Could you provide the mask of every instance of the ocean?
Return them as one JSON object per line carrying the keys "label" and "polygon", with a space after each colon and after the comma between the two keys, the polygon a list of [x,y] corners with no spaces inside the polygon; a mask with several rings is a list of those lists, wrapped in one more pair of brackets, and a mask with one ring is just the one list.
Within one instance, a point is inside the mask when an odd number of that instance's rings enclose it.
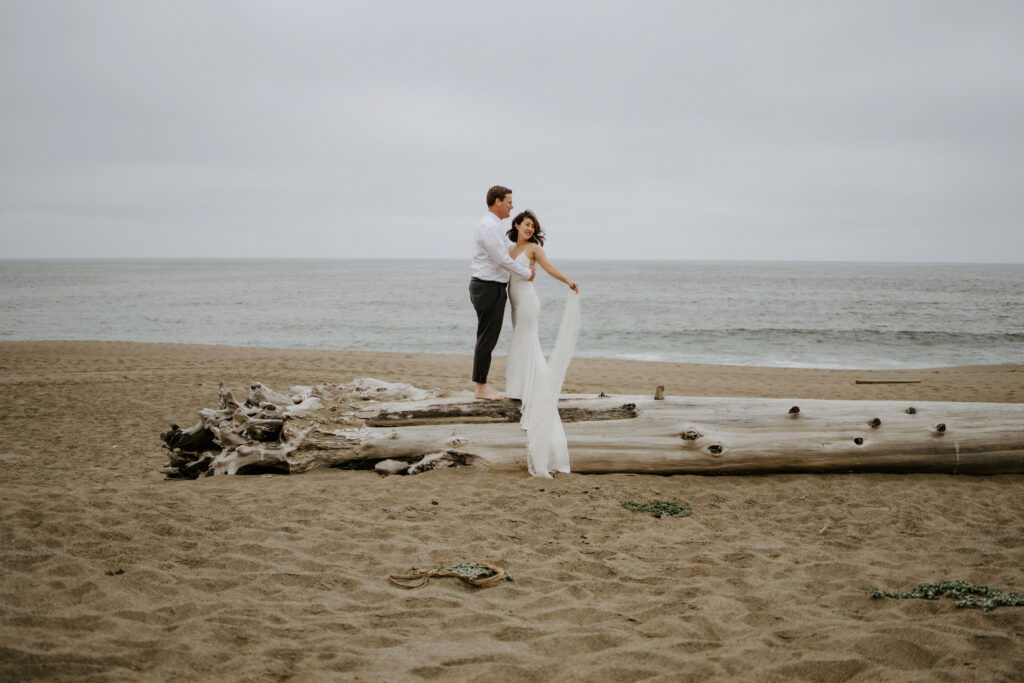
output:
{"label": "ocean", "polygon": [[[582,325],[576,356],[698,363],[826,368],[893,369],[1024,362],[1024,265],[728,262],[564,261],[557,265],[581,286]],[[468,296],[468,260],[0,260],[0,340],[107,340],[291,348],[472,354],[476,321]],[[567,288],[539,271],[537,284],[542,303],[541,341],[546,350],[553,344]],[[507,348],[512,323],[507,318],[496,354]]]}

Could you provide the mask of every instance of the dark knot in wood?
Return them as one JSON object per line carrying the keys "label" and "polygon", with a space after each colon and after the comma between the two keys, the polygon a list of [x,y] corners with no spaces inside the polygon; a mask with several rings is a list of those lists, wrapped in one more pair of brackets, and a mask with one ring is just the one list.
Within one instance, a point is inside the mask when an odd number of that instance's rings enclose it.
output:
{"label": "dark knot in wood", "polygon": [[713,444],[708,447],[708,451],[714,455],[720,455],[723,451],[723,447],[719,444]]}
{"label": "dark knot in wood", "polygon": [[854,443],[859,446],[859,445],[863,445],[864,441],[865,440],[861,437],[855,437],[854,439]]}
{"label": "dark knot in wood", "polygon": [[687,430],[681,434],[681,439],[688,441],[695,441],[701,438],[704,435],[695,430]]}
{"label": "dark knot in wood", "polygon": [[943,433],[946,431],[946,427],[945,423],[940,423],[935,426],[935,431],[939,433]]}
{"label": "dark knot in wood", "polygon": [[799,406],[792,406],[788,411],[790,415],[796,415],[800,413],[800,409]]}
{"label": "dark knot in wood", "polygon": [[881,424],[881,420],[877,417],[872,419],[869,423],[869,425],[873,428],[878,428]]}
{"label": "dark knot in wood", "polygon": [[160,433],[160,438],[164,441],[168,449],[194,455],[208,451],[220,449],[212,432],[204,427],[197,426],[184,431],[176,424],[171,424],[171,431]]}
{"label": "dark knot in wood", "polygon": [[905,412],[908,414],[913,415],[917,413],[917,412],[916,408],[911,406],[907,408]]}
{"label": "dark knot in wood", "polygon": [[284,421],[281,419],[250,419],[240,434],[251,439],[262,442],[269,442],[279,440],[283,427]]}

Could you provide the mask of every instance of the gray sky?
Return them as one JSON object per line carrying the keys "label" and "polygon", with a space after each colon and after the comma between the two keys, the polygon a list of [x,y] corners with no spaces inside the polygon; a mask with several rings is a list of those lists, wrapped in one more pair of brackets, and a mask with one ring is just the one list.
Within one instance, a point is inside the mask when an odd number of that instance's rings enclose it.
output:
{"label": "gray sky", "polygon": [[548,252],[554,258],[621,258],[1024,262],[1024,2],[1011,1],[753,1],[511,2],[500,12],[492,2],[78,1],[0,0],[0,257],[468,257],[470,236],[492,183],[511,186],[516,209],[533,208],[549,235]]}

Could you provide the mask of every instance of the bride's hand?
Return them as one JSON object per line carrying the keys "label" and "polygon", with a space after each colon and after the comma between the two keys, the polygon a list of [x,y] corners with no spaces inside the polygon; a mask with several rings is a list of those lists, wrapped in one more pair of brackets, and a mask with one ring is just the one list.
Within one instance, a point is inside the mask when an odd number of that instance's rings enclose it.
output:
{"label": "bride's hand", "polygon": [[578,294],[579,293],[579,289],[578,284],[570,280],[567,284],[572,291]]}

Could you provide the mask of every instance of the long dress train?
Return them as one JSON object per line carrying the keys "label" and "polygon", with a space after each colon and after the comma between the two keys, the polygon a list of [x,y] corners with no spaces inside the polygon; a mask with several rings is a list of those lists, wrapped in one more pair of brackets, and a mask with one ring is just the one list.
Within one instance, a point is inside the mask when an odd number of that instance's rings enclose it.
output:
{"label": "long dress train", "polygon": [[[578,335],[580,315],[578,295],[570,289],[554,349],[549,359],[545,360],[540,344],[538,330],[540,304],[533,282],[512,274],[508,289],[514,329],[508,353],[506,394],[511,398],[521,399],[521,425],[527,432],[527,461],[530,475],[550,477],[552,472],[568,473],[570,469],[569,456],[565,433],[557,409],[557,404],[566,372],[573,355]],[[515,260],[528,266],[528,259],[523,253]]]}

